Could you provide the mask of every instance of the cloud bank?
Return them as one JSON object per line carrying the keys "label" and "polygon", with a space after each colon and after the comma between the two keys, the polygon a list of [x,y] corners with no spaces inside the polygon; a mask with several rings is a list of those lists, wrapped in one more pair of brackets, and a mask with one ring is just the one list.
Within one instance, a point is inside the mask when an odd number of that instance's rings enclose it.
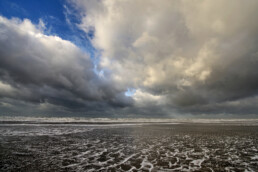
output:
{"label": "cloud bank", "polygon": [[[0,17],[0,79],[0,93],[5,106],[10,103],[12,99],[48,106],[57,106],[68,111],[81,111],[92,114],[108,114],[118,116],[156,116],[161,117],[168,116],[177,117],[190,115],[194,116],[213,117],[219,116],[254,117],[258,116],[258,23],[256,23],[258,2],[254,0],[240,1],[209,0],[203,1],[178,1],[164,0],[160,1],[148,0],[116,0],[104,0],[100,1],[90,0],[72,0],[68,2],[82,14],[81,23],[77,25],[85,34],[94,33],[91,44],[101,53],[97,69],[100,73],[94,72],[94,66],[90,58],[71,42],[63,40],[56,36],[47,36],[39,25],[34,25],[28,20],[20,21],[16,19],[10,20]],[[131,96],[125,96],[124,92],[129,88],[135,90]]]}
{"label": "cloud bank", "polygon": [[66,110],[87,110],[96,109],[100,106],[116,106],[121,107],[130,105],[130,99],[124,96],[124,90],[113,85],[108,79],[100,79],[98,75],[94,72],[94,67],[88,55],[84,53],[72,43],[55,36],[49,36],[44,34],[40,25],[34,25],[28,20],[22,21],[18,19],[13,19],[9,20],[0,16],[0,30],[1,34],[0,39],[0,95],[4,103],[7,98],[12,105],[12,99],[34,104],[38,104],[39,108],[60,106]]}

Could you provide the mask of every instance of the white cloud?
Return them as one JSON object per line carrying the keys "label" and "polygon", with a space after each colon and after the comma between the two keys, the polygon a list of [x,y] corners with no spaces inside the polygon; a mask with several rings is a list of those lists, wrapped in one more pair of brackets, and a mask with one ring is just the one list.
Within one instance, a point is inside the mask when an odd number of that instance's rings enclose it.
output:
{"label": "white cloud", "polygon": [[[242,98],[257,93],[253,87],[257,87],[257,82],[250,81],[258,74],[253,72],[257,66],[257,62],[250,67],[250,59],[257,51],[257,44],[258,25],[255,18],[258,14],[257,10],[258,2],[254,0],[250,0],[243,2],[239,0],[235,1],[214,0],[200,1],[177,1],[165,0],[161,1],[149,0],[139,1],[135,0],[113,1],[115,0],[91,1],[74,0],[73,3],[77,4],[85,15],[80,24],[80,28],[87,32],[90,30],[95,30],[95,36],[92,41],[95,47],[102,51],[100,66],[111,71],[113,79],[120,85],[127,87],[132,87],[142,91],[141,95],[147,95],[164,96],[169,97],[170,106],[191,106],[197,104],[204,104]],[[141,102],[151,100],[160,101],[152,97],[148,99],[137,97],[137,91],[135,97],[136,102]],[[247,92],[239,91],[248,88],[245,86],[246,78],[251,78],[247,81],[252,82],[253,88],[249,87]],[[238,71],[242,63],[243,65],[244,74]],[[239,76],[238,80],[232,79]]]}
{"label": "white cloud", "polygon": [[147,106],[147,107],[151,105],[162,105],[166,104],[166,98],[163,96],[157,95],[153,95],[147,92],[143,92],[142,90],[136,90],[133,96],[132,96],[135,101],[137,107],[138,106]]}
{"label": "white cloud", "polygon": [[4,83],[1,81],[0,82],[0,94],[5,94],[3,93],[7,94],[11,94],[16,91],[11,85]]}

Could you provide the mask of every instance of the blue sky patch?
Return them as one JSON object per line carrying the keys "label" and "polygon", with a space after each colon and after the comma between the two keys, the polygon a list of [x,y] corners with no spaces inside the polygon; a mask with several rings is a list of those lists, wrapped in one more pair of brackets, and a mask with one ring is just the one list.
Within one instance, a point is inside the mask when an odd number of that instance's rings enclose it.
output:
{"label": "blue sky patch", "polygon": [[44,22],[46,27],[45,34],[50,35],[57,35],[63,39],[71,41],[75,44],[83,51],[90,54],[91,58],[94,58],[96,50],[92,45],[90,41],[94,36],[94,31],[92,31],[86,34],[86,33],[78,28],[76,24],[80,23],[80,13],[77,12],[77,10],[71,7],[70,4],[63,0],[45,0],[41,1],[21,0],[0,0],[0,15],[8,18],[12,18],[14,17],[22,19],[22,20],[26,18],[30,20],[36,24],[41,20]]}
{"label": "blue sky patch", "polygon": [[128,88],[126,92],[125,93],[126,96],[130,97],[134,95],[136,91],[136,89],[132,88]]}

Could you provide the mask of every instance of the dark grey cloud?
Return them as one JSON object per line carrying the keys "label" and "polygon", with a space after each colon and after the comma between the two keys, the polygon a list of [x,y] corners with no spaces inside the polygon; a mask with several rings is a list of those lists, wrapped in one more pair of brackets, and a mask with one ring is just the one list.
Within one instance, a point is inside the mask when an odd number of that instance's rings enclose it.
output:
{"label": "dark grey cloud", "polygon": [[102,79],[93,71],[94,67],[88,55],[84,53],[72,43],[55,36],[47,36],[39,29],[37,25],[34,25],[28,20],[21,21],[17,19],[9,20],[1,16],[0,21],[0,94],[1,98],[8,98],[23,101],[40,105],[45,103],[63,107],[68,110],[73,110],[88,111],[91,109],[97,109],[102,106],[121,107],[128,106],[133,103],[131,99],[123,94],[125,90],[114,85],[108,78]]}

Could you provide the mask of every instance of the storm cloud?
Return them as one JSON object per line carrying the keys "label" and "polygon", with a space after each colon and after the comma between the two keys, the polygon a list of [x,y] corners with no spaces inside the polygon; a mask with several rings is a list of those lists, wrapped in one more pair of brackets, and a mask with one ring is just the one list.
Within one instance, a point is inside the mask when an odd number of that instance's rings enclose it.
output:
{"label": "storm cloud", "polygon": [[51,36],[45,35],[39,25],[34,25],[28,20],[23,20],[15,19],[9,20],[0,16],[0,74],[1,78],[0,83],[0,94],[2,98],[6,98],[24,101],[41,105],[45,104],[50,105],[62,106],[68,109],[83,109],[96,108],[95,104],[108,104],[111,106],[126,106],[130,105],[130,99],[123,96],[124,90],[113,85],[109,81],[100,79],[98,75],[94,71],[94,66],[88,55],[84,53],[72,43],[55,36]]}
{"label": "storm cloud", "polygon": [[[12,99],[33,103],[35,106],[44,104],[55,109],[59,107],[71,112],[76,111],[88,112],[92,115],[97,114],[120,116],[171,117],[192,116],[213,117],[221,116],[239,117],[258,116],[258,24],[256,20],[258,14],[258,1],[254,0],[243,1],[239,0],[230,1],[218,0],[195,1],[147,0],[126,0],[122,1],[108,0],[97,1],[93,0],[68,0],[72,7],[81,14],[81,21],[77,26],[87,34],[92,33],[91,43],[100,54],[98,64],[93,64],[92,59],[71,42],[64,40],[57,36],[45,35],[41,24],[33,24],[28,20],[24,20],[0,18],[0,94],[5,105],[10,104]],[[126,89],[133,90],[130,96],[125,96]]]}

